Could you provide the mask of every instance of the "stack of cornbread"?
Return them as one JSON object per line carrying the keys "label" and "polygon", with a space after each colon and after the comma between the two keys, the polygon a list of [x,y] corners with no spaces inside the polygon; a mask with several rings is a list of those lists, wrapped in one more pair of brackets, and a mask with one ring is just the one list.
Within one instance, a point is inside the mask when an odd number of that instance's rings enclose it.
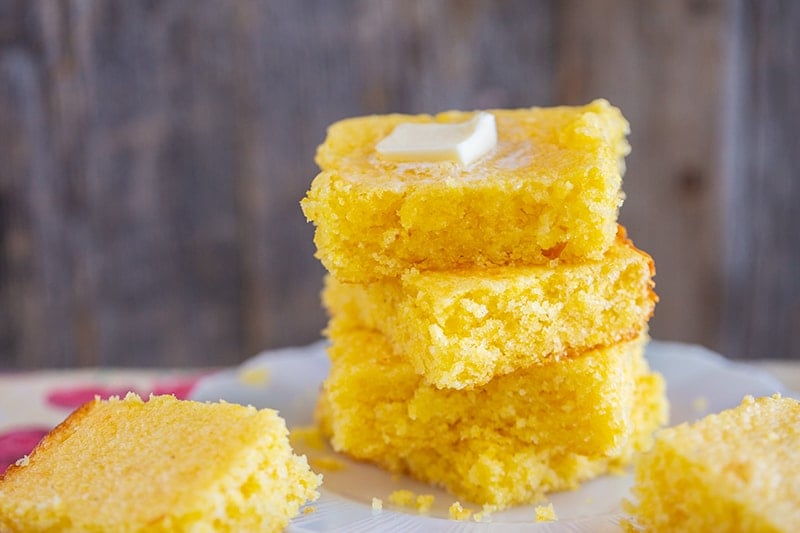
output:
{"label": "stack of cornbread", "polygon": [[654,264],[648,255],[635,248],[617,222],[628,125],[618,110],[601,99],[586,106],[414,115],[373,116],[344,120],[331,126],[316,158],[321,170],[301,205],[308,219],[316,224],[317,255],[329,271],[322,297],[331,318],[327,333],[332,367],[319,399],[318,420],[336,450],[446,488],[459,497],[499,508],[540,499],[547,491],[574,488],[582,481],[629,462],[634,453],[650,445],[651,432],[666,421],[666,407],[662,379],[649,371],[643,356],[648,321],[657,299],[653,290]]}

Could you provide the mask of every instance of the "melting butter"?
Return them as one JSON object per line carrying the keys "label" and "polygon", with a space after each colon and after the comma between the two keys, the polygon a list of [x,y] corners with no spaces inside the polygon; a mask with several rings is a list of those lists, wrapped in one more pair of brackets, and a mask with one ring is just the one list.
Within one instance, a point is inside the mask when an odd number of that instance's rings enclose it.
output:
{"label": "melting butter", "polygon": [[391,133],[376,145],[377,152],[387,159],[395,161],[456,161],[464,165],[469,165],[489,152],[497,144],[497,136],[495,118],[490,112],[479,112],[468,121],[457,123],[404,123],[397,125]]}

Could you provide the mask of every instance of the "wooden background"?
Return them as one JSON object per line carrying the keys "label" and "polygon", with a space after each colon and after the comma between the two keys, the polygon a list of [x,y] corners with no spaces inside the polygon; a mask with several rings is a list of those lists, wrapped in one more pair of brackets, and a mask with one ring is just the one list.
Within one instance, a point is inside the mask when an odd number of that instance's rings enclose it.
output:
{"label": "wooden background", "polygon": [[800,2],[692,0],[509,1],[75,0],[0,0],[0,367],[108,365],[230,365],[264,348],[315,341],[325,320],[317,302],[323,268],[313,259],[312,232],[297,204],[315,173],[313,154],[329,122],[354,114],[582,103],[602,95],[621,107],[632,123],[632,152],[624,185],[628,197],[620,216],[637,244],[656,258],[661,301],[651,327],[653,337],[702,343],[733,357],[800,357],[800,13]]}

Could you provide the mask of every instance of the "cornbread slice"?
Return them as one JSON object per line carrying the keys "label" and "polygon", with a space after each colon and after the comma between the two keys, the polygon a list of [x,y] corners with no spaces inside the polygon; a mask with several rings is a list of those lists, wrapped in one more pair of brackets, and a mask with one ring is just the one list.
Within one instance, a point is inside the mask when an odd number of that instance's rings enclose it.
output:
{"label": "cornbread slice", "polygon": [[320,477],[309,470],[305,457],[292,455],[285,424],[275,411],[223,403],[211,404],[177,400],[171,396],[153,396],[146,402],[131,392],[124,399],[96,400],[84,404],[42,440],[31,455],[9,468],[0,481],[0,530],[13,532],[62,531],[157,531],[281,531],[306,500],[316,499]]}
{"label": "cornbread slice", "polygon": [[632,491],[637,503],[626,502],[626,509],[634,518],[633,528],[656,532],[692,531],[739,532],[750,531],[787,533],[800,531],[800,401],[776,396],[756,399],[749,396],[736,408],[708,416],[692,425],[684,424],[657,432],[653,449],[637,462],[635,486]]}
{"label": "cornbread slice", "polygon": [[301,203],[305,216],[316,225],[317,257],[336,278],[350,282],[365,282],[399,275],[411,266],[423,271],[518,264],[547,263],[558,256],[568,260],[588,258],[599,260],[615,239],[617,212],[622,201],[621,177],[629,147],[625,137],[629,128],[620,111],[603,99],[584,106],[491,111],[497,123],[498,145],[484,157],[465,168],[453,161],[421,162],[398,162],[385,159],[374,150],[377,143],[403,122],[460,122],[470,119],[475,113],[453,111],[435,115],[401,115],[369,116],[343,120],[332,125],[323,144],[318,148],[316,160],[321,169]]}
{"label": "cornbread slice", "polygon": [[330,437],[333,448],[357,459],[371,461],[392,472],[407,473],[419,479],[445,487],[459,498],[500,507],[539,500],[546,491],[573,488],[580,482],[629,461],[633,452],[647,446],[650,433],[664,421],[666,408],[661,377],[648,372],[642,353],[645,336],[569,359],[513,372],[470,390],[439,389],[425,384],[406,360],[393,354],[389,342],[375,330],[337,327],[334,321],[329,352],[333,366],[320,396],[317,415],[322,432]]}
{"label": "cornbread slice", "polygon": [[395,352],[407,356],[418,374],[434,386],[460,389],[485,384],[495,376],[597,347],[611,345],[636,337],[652,314],[657,298],[653,290],[654,265],[650,256],[636,249],[620,227],[618,238],[601,260],[526,267],[501,267],[490,270],[463,270],[443,272],[408,271],[399,278],[364,284],[343,283],[328,275],[322,298],[330,314],[349,324],[361,324],[381,331],[389,338]]}

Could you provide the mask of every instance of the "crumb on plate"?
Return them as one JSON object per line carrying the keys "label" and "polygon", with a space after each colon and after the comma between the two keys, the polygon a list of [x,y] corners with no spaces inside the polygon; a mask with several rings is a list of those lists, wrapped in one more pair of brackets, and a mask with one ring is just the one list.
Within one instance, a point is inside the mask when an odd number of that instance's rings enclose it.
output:
{"label": "crumb on plate", "polygon": [[383,503],[382,499],[373,496],[371,505],[373,512],[381,512],[383,507]]}
{"label": "crumb on plate", "polygon": [[451,519],[461,521],[468,520],[473,511],[468,508],[464,508],[459,501],[455,501],[449,508],[449,515]]}
{"label": "crumb on plate", "polygon": [[323,450],[325,446],[323,437],[318,427],[316,426],[303,426],[291,428],[289,436],[290,442],[294,448],[300,444],[304,444],[309,447],[316,450]]}
{"label": "crumb on plate", "polygon": [[313,457],[309,459],[309,463],[315,468],[321,470],[331,472],[340,471],[345,468],[345,464],[337,458],[328,456],[323,456],[319,457]]}
{"label": "crumb on plate", "polygon": [[536,506],[535,510],[536,518],[536,522],[544,522],[555,521],[557,520],[557,516],[553,507],[552,503],[545,505],[540,505]]}

